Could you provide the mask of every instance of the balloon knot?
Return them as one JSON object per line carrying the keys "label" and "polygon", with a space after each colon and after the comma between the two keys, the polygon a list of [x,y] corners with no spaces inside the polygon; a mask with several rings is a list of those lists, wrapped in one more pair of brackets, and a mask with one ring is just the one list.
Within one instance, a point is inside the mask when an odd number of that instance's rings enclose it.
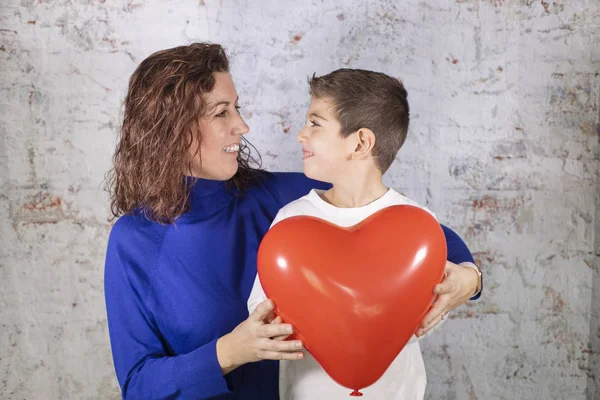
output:
{"label": "balloon knot", "polygon": [[350,396],[357,397],[361,397],[364,395],[357,390],[354,390],[350,395]]}

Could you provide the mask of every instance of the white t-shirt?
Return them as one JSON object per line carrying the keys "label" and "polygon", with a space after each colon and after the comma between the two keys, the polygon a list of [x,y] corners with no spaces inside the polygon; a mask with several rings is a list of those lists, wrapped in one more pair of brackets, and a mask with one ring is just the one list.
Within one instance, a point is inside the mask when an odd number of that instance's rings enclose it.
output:
{"label": "white t-shirt", "polygon": [[[423,400],[426,383],[426,374],[423,360],[417,339],[414,335],[379,380],[369,387],[360,390],[366,398],[381,400],[393,399],[412,400]],[[335,382],[309,353],[304,350],[304,358],[300,360],[280,362],[279,388],[281,400],[347,400],[351,391]],[[322,191],[313,190],[307,195],[289,204],[281,209],[270,227],[283,220],[295,216],[313,216],[343,227],[355,225],[379,210],[394,205],[411,205],[423,208],[435,216],[428,210],[390,188],[383,196],[365,206],[353,208],[338,208],[323,200],[319,195]],[[250,313],[267,298],[257,275],[247,304]]]}

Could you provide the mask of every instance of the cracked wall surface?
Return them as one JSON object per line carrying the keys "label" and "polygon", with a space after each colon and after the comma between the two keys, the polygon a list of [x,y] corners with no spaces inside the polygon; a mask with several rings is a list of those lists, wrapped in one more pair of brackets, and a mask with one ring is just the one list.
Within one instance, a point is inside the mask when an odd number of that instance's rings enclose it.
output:
{"label": "cracked wall surface", "polygon": [[209,1],[4,0],[0,6],[0,357],[0,399],[120,399],[109,346],[102,286],[104,254],[111,225],[102,179],[110,164],[128,79],[139,62],[156,50],[197,41],[221,42],[229,52],[243,115],[252,129],[248,137],[263,155],[263,165],[270,170],[300,171],[302,164],[295,135],[302,124],[308,102],[306,77],[344,67],[375,69],[402,78],[408,90],[413,119],[407,141],[387,175],[386,183],[434,210],[440,220],[462,234],[487,276],[484,296],[453,313],[445,327],[422,342],[428,376],[427,399],[600,399],[600,148],[600,4],[597,0],[545,1],[524,0],[390,1]]}

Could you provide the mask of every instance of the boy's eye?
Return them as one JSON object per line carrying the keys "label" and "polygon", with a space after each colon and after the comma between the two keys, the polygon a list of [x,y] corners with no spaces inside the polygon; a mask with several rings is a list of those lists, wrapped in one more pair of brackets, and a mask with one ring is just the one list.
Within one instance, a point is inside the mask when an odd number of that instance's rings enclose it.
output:
{"label": "boy's eye", "polygon": [[312,120],[308,121],[311,123],[311,127],[316,127],[321,126],[318,123]]}

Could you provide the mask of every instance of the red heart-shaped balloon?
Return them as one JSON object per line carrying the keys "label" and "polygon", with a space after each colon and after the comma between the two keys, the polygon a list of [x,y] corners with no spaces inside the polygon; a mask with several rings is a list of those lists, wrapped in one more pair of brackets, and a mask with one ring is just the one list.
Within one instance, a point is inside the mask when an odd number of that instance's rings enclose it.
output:
{"label": "red heart-shaped balloon", "polygon": [[356,391],[369,386],[379,379],[409,340],[432,304],[434,287],[443,277],[447,252],[444,234],[438,222],[425,210],[413,206],[399,205],[381,209],[355,226],[344,228],[314,217],[299,216],[286,219],[277,224],[265,235],[258,252],[258,273],[266,295],[275,302],[276,313],[296,328],[294,337],[303,341],[306,348],[337,383]]}

